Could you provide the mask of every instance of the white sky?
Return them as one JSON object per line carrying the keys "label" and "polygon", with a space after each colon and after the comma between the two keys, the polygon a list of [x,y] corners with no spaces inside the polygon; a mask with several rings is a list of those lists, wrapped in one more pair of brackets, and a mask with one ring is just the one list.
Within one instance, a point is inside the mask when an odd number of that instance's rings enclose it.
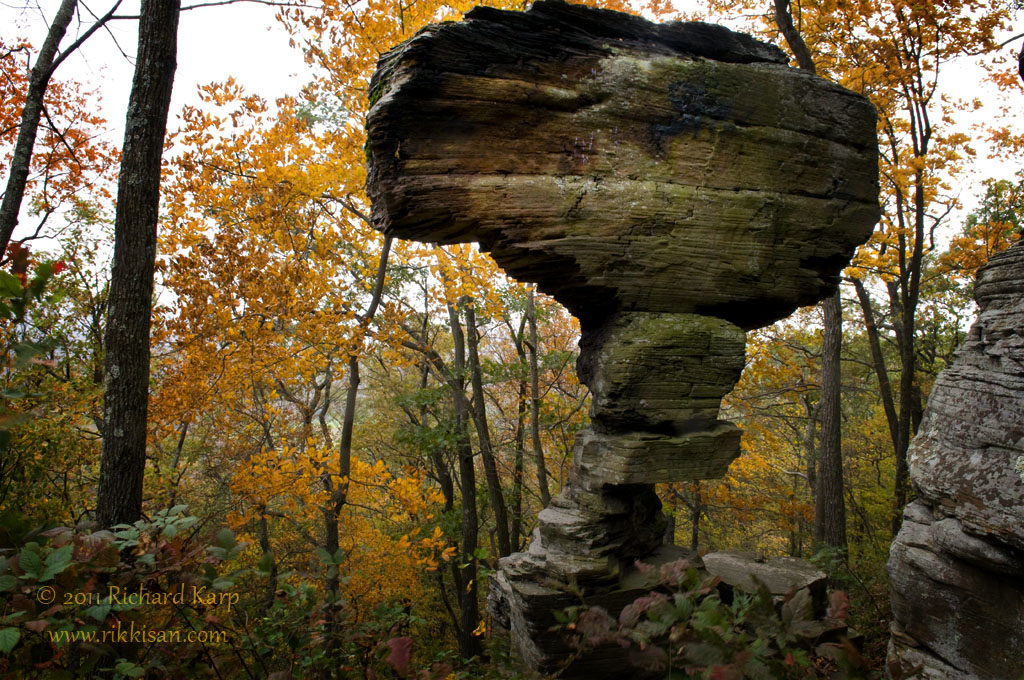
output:
{"label": "white sky", "polygon": [[[258,94],[271,102],[283,95],[296,93],[305,82],[301,75],[305,67],[299,50],[289,48],[287,34],[275,19],[275,8],[255,3],[241,3],[233,5],[201,8],[182,12],[179,27],[178,63],[171,105],[169,127],[176,128],[176,119],[184,104],[196,101],[195,93],[198,86],[234,77],[251,93]],[[97,31],[54,75],[60,79],[73,79],[96,87],[102,95],[102,112],[111,127],[111,140],[120,145],[123,135],[124,120],[133,72],[138,23],[132,19],[109,22],[110,31]],[[49,21],[59,5],[59,0],[40,0],[27,5],[25,0],[0,0],[0,24],[5,40],[21,37],[29,39],[37,49],[42,45]],[[76,35],[89,27],[72,22],[62,46],[70,44]],[[132,15],[138,13],[138,1],[128,0],[118,13]],[[106,13],[113,0],[105,0],[103,5],[88,5],[96,14]]]}
{"label": "white sky", "polygon": [[[288,47],[288,36],[275,19],[275,8],[255,3],[242,2],[234,5],[194,9],[182,13],[179,30],[178,65],[171,108],[169,127],[174,130],[183,104],[196,101],[196,87],[234,76],[250,93],[259,94],[271,103],[280,95],[296,93],[305,81],[305,67],[299,50]],[[111,22],[109,31],[97,33],[57,71],[57,78],[72,78],[94,86],[102,95],[102,113],[110,126],[110,140],[119,145],[122,139],[125,113],[134,64],[120,52],[134,57],[137,21],[124,20]],[[59,4],[59,0],[0,0],[0,31],[5,39],[27,38],[38,48],[44,40],[47,24]],[[961,184],[961,197],[967,210],[973,207],[980,180],[990,176],[1011,177],[1021,164],[1013,160],[1001,162],[982,161]],[[952,93],[972,95],[980,87],[978,71],[963,59],[942,78]],[[127,0],[119,14],[137,14],[137,0]],[[72,23],[63,45],[88,26]],[[994,103],[980,115],[993,116],[995,94],[982,91],[982,98]],[[105,0],[103,5],[89,5],[93,12],[101,15],[111,6],[113,0]],[[1011,57],[1020,47],[1020,41],[1004,49]],[[196,0],[183,0],[186,6]]]}

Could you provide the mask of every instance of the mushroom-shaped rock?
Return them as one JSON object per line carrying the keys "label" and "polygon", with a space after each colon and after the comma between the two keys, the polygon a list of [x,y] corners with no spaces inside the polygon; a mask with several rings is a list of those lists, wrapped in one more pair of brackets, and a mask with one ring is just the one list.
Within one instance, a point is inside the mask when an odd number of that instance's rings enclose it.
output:
{"label": "mushroom-shaped rock", "polygon": [[[463,22],[432,25],[382,57],[370,85],[371,108],[367,117],[368,192],[375,226],[390,236],[444,244],[477,241],[511,277],[536,284],[582,320],[578,373],[592,391],[591,426],[579,435],[568,484],[540,515],[530,551],[506,557],[492,584],[491,611],[511,627],[513,646],[533,668],[553,671],[569,652],[548,631],[567,595],[552,584],[573,582],[612,608],[620,606],[630,565],[657,552],[666,526],[654,483],[720,477],[739,452],[740,429],[718,418],[721,400],[734,386],[744,365],[745,331],[771,323],[831,293],[857,245],[867,239],[878,215],[876,115],[867,99],[808,73],[789,68],[781,50],[747,36],[704,23],[655,24],[638,17],[551,0],[539,0],[526,13],[477,8]],[[625,671],[602,657],[597,664],[608,678]],[[586,663],[561,677],[589,677]]]}

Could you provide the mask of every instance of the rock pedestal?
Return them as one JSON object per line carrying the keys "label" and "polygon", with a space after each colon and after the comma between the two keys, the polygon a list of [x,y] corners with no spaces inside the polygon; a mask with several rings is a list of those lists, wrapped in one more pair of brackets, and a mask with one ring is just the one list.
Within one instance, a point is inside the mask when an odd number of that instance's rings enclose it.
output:
{"label": "rock pedestal", "polygon": [[721,398],[732,389],[744,365],[745,331],[768,324],[833,292],[856,246],[867,238],[878,216],[876,114],[867,99],[807,73],[789,68],[781,50],[725,28],[701,23],[655,24],[627,14],[544,0],[522,14],[477,7],[462,22],[433,25],[382,57],[370,86],[371,109],[367,118],[368,185],[375,226],[393,236],[437,243],[476,241],[514,278],[533,283],[567,307],[582,323],[578,373],[593,395],[590,426],[577,438],[570,477],[564,491],[543,510],[529,551],[506,558],[492,583],[491,610],[510,627],[517,651],[536,669],[555,668],[565,655],[548,631],[551,611],[579,601],[565,590],[570,584],[614,612],[636,558],[657,559],[665,524],[654,483],[720,477],[739,452],[739,428],[718,418]]}
{"label": "rock pedestal", "polygon": [[996,255],[979,272],[974,294],[981,311],[952,366],[941,373],[931,392],[920,430],[908,452],[910,478],[918,498],[906,507],[902,527],[891,548],[888,569],[892,583],[893,622],[889,658],[890,668],[907,672],[920,667],[923,680],[1019,680],[1024,674],[1024,243]]}

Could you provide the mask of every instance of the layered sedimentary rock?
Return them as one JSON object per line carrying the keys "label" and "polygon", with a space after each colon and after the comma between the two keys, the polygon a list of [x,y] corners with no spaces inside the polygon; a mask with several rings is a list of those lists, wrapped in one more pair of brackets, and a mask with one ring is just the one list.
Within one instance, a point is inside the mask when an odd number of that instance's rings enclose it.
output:
{"label": "layered sedimentary rock", "polygon": [[578,374],[592,392],[591,426],[578,437],[568,485],[541,513],[530,550],[505,559],[492,585],[492,611],[509,625],[520,654],[540,669],[562,654],[550,634],[551,610],[565,605],[564,583],[616,602],[633,561],[658,551],[665,525],[654,483],[720,477],[739,452],[740,430],[719,418],[720,401],[736,383],[744,363],[745,331],[774,321],[832,292],[855,247],[867,238],[878,215],[875,113],[868,100],[788,65],[781,50],[724,28],[700,23],[653,24],[638,17],[547,0],[520,14],[476,7],[463,22],[430,26],[382,58],[370,86],[372,106],[367,118],[368,187],[376,227],[396,237],[439,243],[478,241],[509,274],[556,298],[582,321]]}
{"label": "layered sedimentary rock", "polygon": [[578,367],[579,377],[592,391],[591,419],[593,428],[580,438],[577,465],[580,475],[595,484],[653,483],[722,476],[738,450],[740,432],[734,424],[717,420],[721,401],[737,381],[744,365],[745,334],[739,327],[721,319],[693,314],[636,312],[616,314],[596,331],[586,330],[581,341],[581,357]]}
{"label": "layered sedimentary rock", "polygon": [[909,474],[918,498],[905,508],[903,525],[891,548],[888,570],[892,580],[894,624],[889,657],[891,666],[906,671],[920,667],[925,680],[1018,680],[1024,673],[1024,243],[994,256],[979,272],[974,294],[981,311],[952,366],[941,373],[931,392],[921,427],[908,452]]}
{"label": "layered sedimentary rock", "polygon": [[705,555],[702,560],[705,570],[720,579],[723,584],[747,592],[756,591],[758,587],[764,587],[776,598],[784,597],[793,590],[807,589],[816,615],[821,617],[827,606],[827,575],[812,564],[804,560],[791,557],[775,557],[771,559],[764,559],[757,555],[746,551],[722,551]]}
{"label": "layered sedimentary rock", "polygon": [[525,14],[475,8],[465,22],[430,26],[383,57],[371,85],[372,107],[368,121],[369,189],[378,225],[398,237],[445,243],[478,241],[512,277],[537,284],[585,322],[617,310],[703,314],[726,319],[745,329],[765,325],[817,300],[834,287],[837,274],[877,217],[877,177],[874,111],[867,100],[826,81],[787,67],[781,50],[717,26],[689,23],[656,25],[628,15],[554,2],[538,2]]}

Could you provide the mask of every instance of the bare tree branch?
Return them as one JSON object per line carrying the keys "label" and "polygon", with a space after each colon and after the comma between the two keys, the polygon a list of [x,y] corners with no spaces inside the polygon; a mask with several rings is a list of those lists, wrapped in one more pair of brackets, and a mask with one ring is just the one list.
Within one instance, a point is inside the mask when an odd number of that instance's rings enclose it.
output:
{"label": "bare tree branch", "polygon": [[816,73],[816,68],[809,50],[800,33],[794,26],[791,13],[789,0],[774,0],[774,9],[776,22],[790,48],[793,52],[799,66],[802,70],[806,70],[812,73]]}
{"label": "bare tree branch", "polygon": [[219,1],[200,3],[183,7],[181,11],[184,11],[201,8],[231,5],[245,2],[249,3],[275,7],[322,9],[322,5],[314,5],[304,2],[278,2],[271,0],[217,0]]}

